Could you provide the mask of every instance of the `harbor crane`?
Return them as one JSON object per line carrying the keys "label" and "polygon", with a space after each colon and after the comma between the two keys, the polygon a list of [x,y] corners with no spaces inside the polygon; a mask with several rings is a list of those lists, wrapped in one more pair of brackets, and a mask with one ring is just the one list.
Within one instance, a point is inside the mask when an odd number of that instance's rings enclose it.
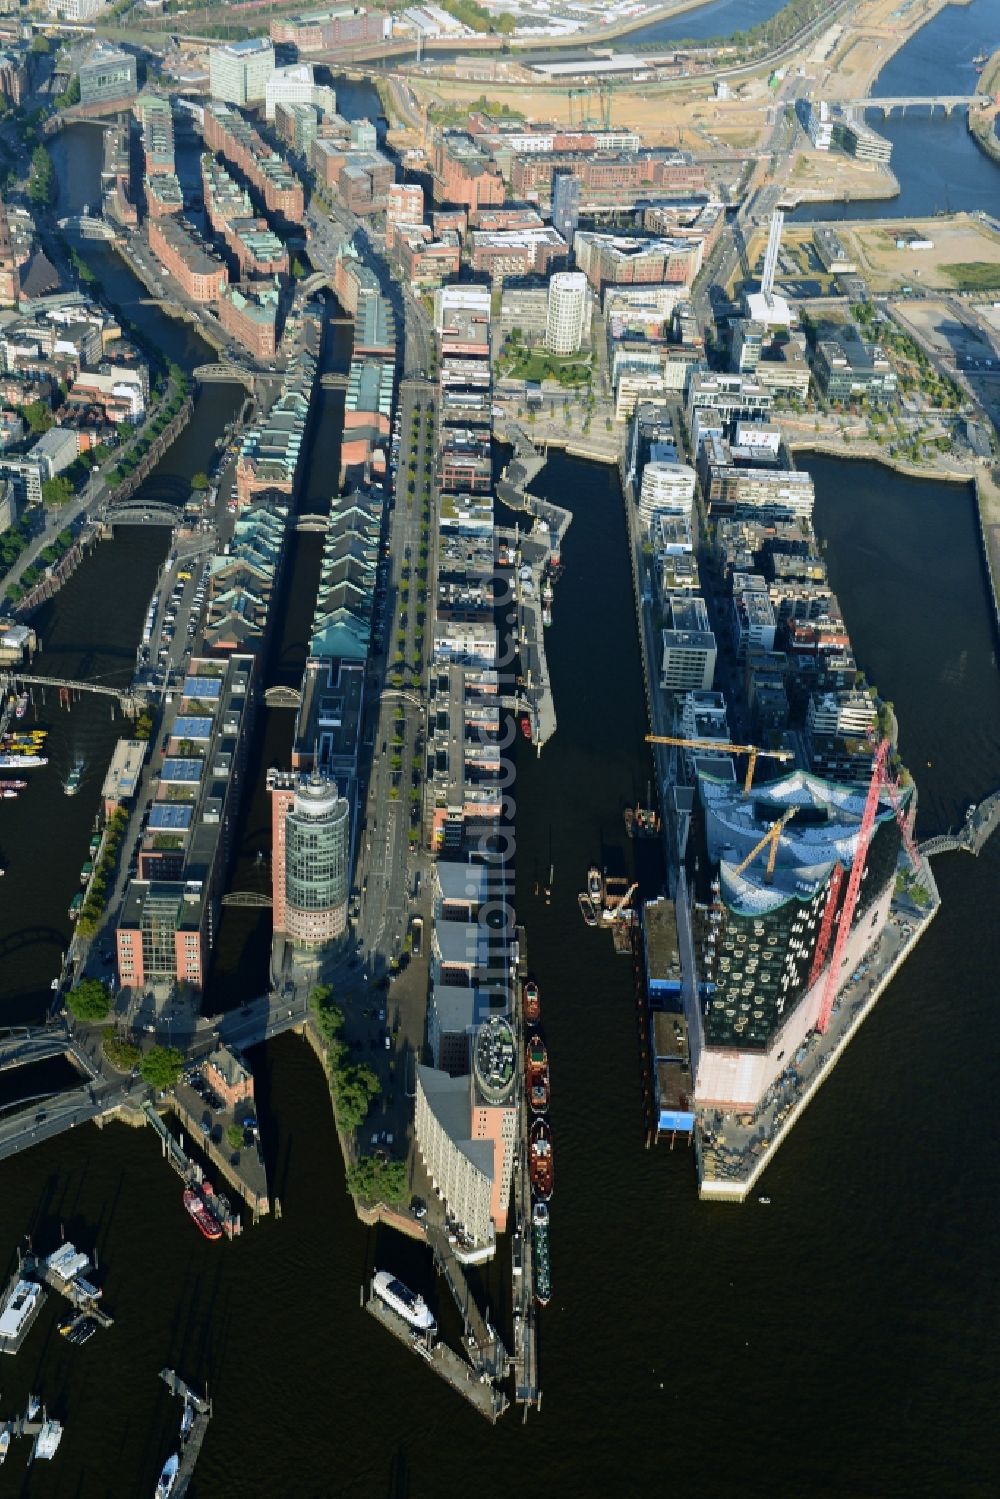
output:
{"label": "harbor crane", "polygon": [[748,794],[751,790],[756,762],[759,757],[774,759],[781,761],[794,760],[794,753],[790,750],[767,750],[756,746],[736,745],[726,741],[702,739],[695,739],[648,734],[644,737],[648,743],[683,747],[710,752],[726,752],[736,754],[745,754],[749,757],[743,791]]}
{"label": "harbor crane", "polygon": [[838,981],[846,945],[850,934],[875,823],[880,793],[885,790],[897,820],[907,852],[916,869],[920,868],[920,859],[907,826],[895,783],[890,780],[887,763],[891,747],[889,739],[884,738],[874,746],[872,770],[843,905],[838,916],[837,903],[845,872],[843,866],[837,861],[831,875],[828,894],[809,978],[810,988],[822,974],[835,920],[837,931],[815,1030],[822,1034],[828,1028],[838,990]]}
{"label": "harbor crane", "polygon": [[613,905],[609,905],[604,914],[607,921],[614,922],[619,919],[638,887],[637,883],[632,883],[616,901]]}
{"label": "harbor crane", "polygon": [[787,824],[799,809],[794,806],[787,809],[778,820],[772,823],[768,830],[736,868],[734,874],[740,875],[766,846],[770,845],[764,879],[766,884],[771,884],[781,834]]}

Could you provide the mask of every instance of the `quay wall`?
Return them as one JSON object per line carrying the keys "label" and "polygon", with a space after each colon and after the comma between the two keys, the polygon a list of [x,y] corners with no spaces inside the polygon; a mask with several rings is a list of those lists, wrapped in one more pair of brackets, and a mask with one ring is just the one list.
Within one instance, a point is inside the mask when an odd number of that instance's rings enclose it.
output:
{"label": "quay wall", "polygon": [[[695,1143],[699,1180],[699,1195],[703,1200],[742,1203],[746,1198],[819,1089],[829,1076],[843,1055],[847,1047],[875,1006],[885,989],[900,970],[940,909],[940,899],[934,886],[934,900],[926,915],[873,988],[872,993],[850,1022],[839,1042],[805,1087],[801,1097],[789,1113],[767,1148],[756,1161],[749,1175],[744,1180],[716,1180],[706,1181],[702,1179],[702,1151],[700,1134],[696,1131]],[[932,883],[928,864],[925,860],[925,869]]]}

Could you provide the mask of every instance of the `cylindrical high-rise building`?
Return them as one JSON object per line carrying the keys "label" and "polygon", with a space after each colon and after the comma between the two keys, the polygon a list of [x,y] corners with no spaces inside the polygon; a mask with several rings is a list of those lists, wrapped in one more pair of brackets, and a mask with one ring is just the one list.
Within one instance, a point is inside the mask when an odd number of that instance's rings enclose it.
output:
{"label": "cylindrical high-rise building", "polygon": [[549,286],[545,345],[549,351],[558,355],[569,355],[579,352],[583,341],[589,304],[587,278],[582,272],[557,272],[552,277]]}
{"label": "cylindrical high-rise building", "polygon": [[336,942],[346,931],[349,886],[350,812],[348,801],[340,795],[335,781],[318,773],[298,779],[273,774],[269,779],[273,811],[273,890],[274,930],[284,934],[294,946],[316,950]]}

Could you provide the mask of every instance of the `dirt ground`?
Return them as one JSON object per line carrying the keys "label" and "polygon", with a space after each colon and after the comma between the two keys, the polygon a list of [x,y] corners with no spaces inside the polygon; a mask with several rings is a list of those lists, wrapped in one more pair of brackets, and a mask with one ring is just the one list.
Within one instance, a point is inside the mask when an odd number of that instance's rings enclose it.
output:
{"label": "dirt ground", "polygon": [[[875,291],[897,290],[904,285],[951,291],[957,290],[955,279],[944,268],[950,265],[977,263],[997,264],[1000,283],[1000,235],[964,212],[950,218],[938,217],[925,220],[900,220],[898,230],[859,224],[843,232],[857,254],[859,266]],[[933,250],[896,249],[895,234],[925,237],[933,242]]]}
{"label": "dirt ground", "polygon": [[969,309],[969,322],[959,317],[945,301],[934,297],[909,301],[898,309],[901,317],[943,357],[957,357],[963,360],[988,360],[997,358],[999,339],[991,339],[987,331],[976,326],[974,309]]}
{"label": "dirt ground", "polygon": [[898,189],[895,176],[875,164],[862,162],[833,151],[823,152],[812,149],[803,149],[796,156],[793,168],[786,179],[790,197],[798,201],[827,201],[836,199],[867,200],[894,197]]}
{"label": "dirt ground", "polygon": [[[901,18],[901,0],[871,0],[854,11],[849,27],[844,29],[839,40],[817,76],[816,97],[839,101],[868,96],[873,80],[889,59],[913,33],[936,15],[950,0],[913,0]],[[952,0],[952,3],[967,4],[971,0]]]}

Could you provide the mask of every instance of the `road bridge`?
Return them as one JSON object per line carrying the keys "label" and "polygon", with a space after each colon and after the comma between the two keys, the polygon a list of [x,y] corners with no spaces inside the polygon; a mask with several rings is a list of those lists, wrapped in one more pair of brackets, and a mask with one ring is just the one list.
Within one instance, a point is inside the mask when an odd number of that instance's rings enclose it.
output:
{"label": "road bridge", "polygon": [[326,390],[347,390],[349,377],[346,373],[332,372],[328,372],[321,375],[321,387]]}
{"label": "road bridge", "polygon": [[272,897],[258,892],[244,891],[225,893],[222,898],[222,905],[227,906],[249,908],[271,908],[273,904]]}
{"label": "road bridge", "polygon": [[317,514],[307,514],[299,516],[295,524],[295,529],[300,532],[324,532],[328,529],[329,521],[329,516]]}
{"label": "road bridge", "polygon": [[148,695],[144,690],[131,685],[126,688],[116,688],[100,683],[57,678],[25,673],[18,669],[0,671],[0,688],[19,690],[26,686],[52,687],[57,690],[68,707],[74,692],[86,692],[111,697],[117,700],[126,716],[135,717],[148,705]]}
{"label": "road bridge", "polygon": [[965,851],[977,856],[1000,823],[1000,789],[967,813],[965,825],[960,831],[935,836],[922,842],[919,847],[920,853],[928,858],[945,852]]}
{"label": "road bridge", "polygon": [[884,117],[898,109],[904,112],[908,108],[926,107],[932,111],[940,106],[949,115],[955,108],[989,105],[992,101],[988,95],[976,93],[972,95],[899,96],[877,98],[871,97],[847,101],[842,106],[846,111],[855,112],[862,110],[880,110]]}

